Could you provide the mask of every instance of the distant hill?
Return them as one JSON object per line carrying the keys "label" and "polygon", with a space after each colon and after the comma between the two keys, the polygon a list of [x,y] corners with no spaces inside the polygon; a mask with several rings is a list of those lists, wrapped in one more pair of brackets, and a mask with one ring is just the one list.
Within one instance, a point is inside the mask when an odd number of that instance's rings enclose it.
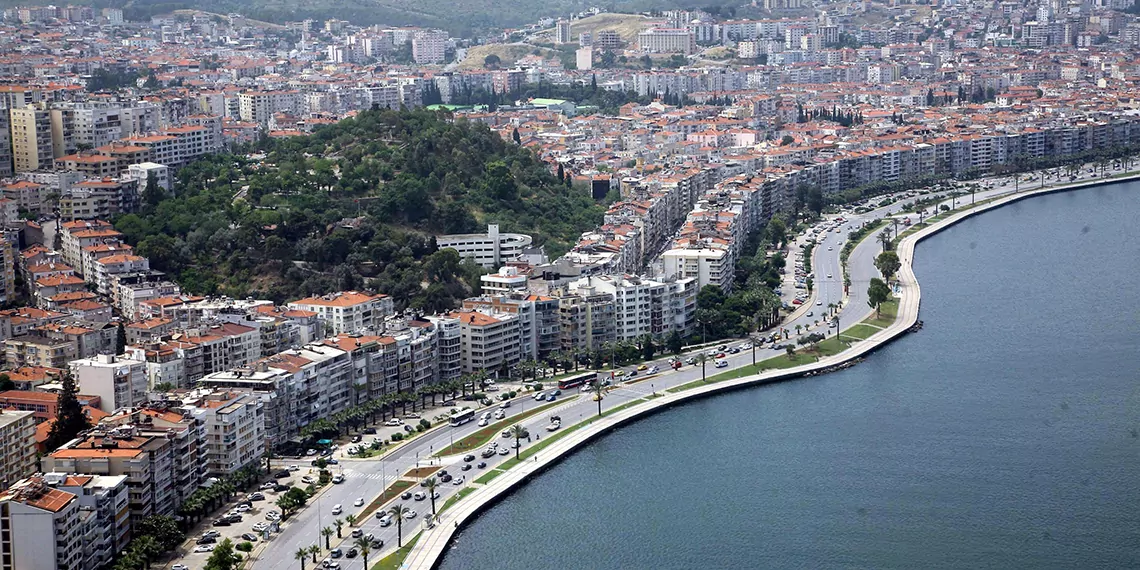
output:
{"label": "distant hill", "polygon": [[[75,4],[123,8],[128,18],[139,19],[180,9],[195,9],[223,14],[235,12],[254,19],[277,23],[312,18],[318,20],[335,18],[363,24],[434,26],[446,29],[456,34],[470,33],[478,30],[517,27],[534,22],[543,17],[565,17],[600,4],[593,0],[192,0],[75,0]],[[601,5],[612,11],[635,12],[717,4],[706,0],[609,0]],[[0,7],[55,3],[50,0],[0,0]]]}

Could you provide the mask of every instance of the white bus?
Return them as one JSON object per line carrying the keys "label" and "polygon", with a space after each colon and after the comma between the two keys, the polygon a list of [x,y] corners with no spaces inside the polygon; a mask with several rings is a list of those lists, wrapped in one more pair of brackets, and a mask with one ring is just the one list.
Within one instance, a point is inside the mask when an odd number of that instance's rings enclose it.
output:
{"label": "white bus", "polygon": [[475,416],[475,411],[470,408],[464,408],[450,415],[449,421],[450,425],[454,427],[473,420]]}

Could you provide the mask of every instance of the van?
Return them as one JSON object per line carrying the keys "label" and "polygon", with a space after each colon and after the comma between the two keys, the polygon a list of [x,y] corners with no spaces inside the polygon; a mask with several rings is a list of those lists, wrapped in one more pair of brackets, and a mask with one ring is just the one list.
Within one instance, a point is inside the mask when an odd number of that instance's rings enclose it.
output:
{"label": "van", "polygon": [[413,499],[416,501],[421,501],[425,499],[426,499],[426,494],[423,492],[417,492],[413,495]]}

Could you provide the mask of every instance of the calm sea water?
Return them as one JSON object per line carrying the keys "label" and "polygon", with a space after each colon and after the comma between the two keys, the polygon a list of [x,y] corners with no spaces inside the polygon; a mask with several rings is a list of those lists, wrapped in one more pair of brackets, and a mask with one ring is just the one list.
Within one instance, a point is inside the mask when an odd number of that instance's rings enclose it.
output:
{"label": "calm sea water", "polygon": [[1140,226],[1140,184],[1127,184],[1031,199],[967,221],[919,245],[916,270],[923,287],[923,331],[903,338],[850,370],[827,376],[735,392],[675,408],[626,427],[581,450],[493,507],[462,532],[442,564],[443,570],[648,568],[656,570],[707,568],[1140,568]]}

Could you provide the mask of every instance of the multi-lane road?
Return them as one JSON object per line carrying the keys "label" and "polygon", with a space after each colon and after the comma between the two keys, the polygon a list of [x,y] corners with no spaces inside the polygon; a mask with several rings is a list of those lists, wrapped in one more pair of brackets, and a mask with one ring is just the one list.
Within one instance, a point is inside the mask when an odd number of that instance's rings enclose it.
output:
{"label": "multi-lane road", "polygon": [[[259,549],[253,566],[254,570],[284,570],[298,567],[293,552],[319,542],[319,528],[333,524],[333,505],[341,505],[346,515],[363,509],[352,505],[360,497],[367,504],[400,475],[415,467],[437,463],[468,485],[480,474],[494,468],[510,456],[497,455],[487,460],[488,468],[462,471],[462,456],[434,458],[433,453],[480,428],[474,421],[458,427],[443,427],[422,435],[379,459],[343,461],[333,468],[347,477],[344,483],[331,486],[284,525],[280,533],[272,537],[266,548]],[[840,244],[848,238],[848,225],[854,228],[867,221],[901,214],[902,205],[897,203],[859,215],[847,214],[839,232],[829,231],[821,240],[812,257],[815,286],[807,310],[799,310],[796,317],[782,326],[794,331],[797,324],[806,327],[821,319],[829,303],[843,303],[839,313],[841,326],[847,327],[870,314],[866,292],[868,281],[878,274],[873,264],[874,257],[880,252],[880,245],[872,235],[864,239],[849,256],[848,265],[852,285],[844,302],[842,270],[839,263]],[[658,366],[663,372],[631,384],[618,384],[604,399],[602,408],[613,408],[651,393],[701,378],[701,365],[685,366],[675,371],[669,368],[666,357],[648,364]],[[598,407],[588,394],[568,389],[554,409],[521,422],[532,434],[545,435],[550,415],[560,415],[566,427],[596,413]],[[396,545],[396,526],[381,527],[373,515],[358,527],[385,542],[382,552],[386,552]],[[430,507],[429,501],[402,501],[418,512],[418,516],[404,524],[404,536],[409,537],[417,531]],[[524,395],[505,411],[509,418],[541,404]],[[737,354],[727,354],[728,370],[752,363],[752,350],[743,350]],[[1013,190],[1013,183],[975,194],[978,201]],[[445,484],[440,490],[442,497],[435,503],[439,506],[464,485]],[[340,568],[363,568],[362,559],[338,559]],[[181,561],[199,568],[206,554],[189,556]],[[770,348],[755,351],[757,361],[779,354]],[[346,552],[352,543],[346,528],[343,548]],[[709,360],[707,371],[709,375],[721,372]],[[373,562],[382,554],[374,552],[370,557]],[[830,331],[824,323],[816,331]],[[494,438],[503,444],[509,444],[510,440]],[[738,347],[742,341],[724,343]],[[329,558],[326,550],[318,559]],[[308,469],[308,460],[303,460],[303,468]],[[441,524],[450,524],[445,515]]]}

